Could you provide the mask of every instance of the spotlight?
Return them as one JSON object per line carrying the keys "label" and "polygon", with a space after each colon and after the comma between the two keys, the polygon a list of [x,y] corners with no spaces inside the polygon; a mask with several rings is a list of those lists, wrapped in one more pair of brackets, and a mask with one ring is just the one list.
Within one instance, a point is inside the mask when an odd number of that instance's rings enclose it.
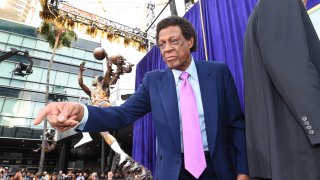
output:
{"label": "spotlight", "polygon": [[[13,71],[14,75],[16,75],[24,77],[26,75],[28,75],[32,73],[33,71],[30,66],[23,64],[25,63],[20,62],[19,63],[15,69]],[[24,71],[26,72],[23,72]]]}
{"label": "spotlight", "polygon": [[29,62],[29,65],[27,65],[21,62],[17,65],[13,71],[14,75],[16,75],[24,77],[26,75],[32,74],[33,70],[32,71],[33,62],[29,55],[29,51],[20,51],[14,48],[9,48],[12,49],[8,52],[5,52],[4,54],[0,56],[0,62],[10,58],[11,56],[16,55],[25,56]]}

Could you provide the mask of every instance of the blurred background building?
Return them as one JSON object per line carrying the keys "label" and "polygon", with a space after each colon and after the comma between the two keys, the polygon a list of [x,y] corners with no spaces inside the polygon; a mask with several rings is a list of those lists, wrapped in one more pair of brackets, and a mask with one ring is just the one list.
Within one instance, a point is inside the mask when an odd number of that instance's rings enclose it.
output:
{"label": "blurred background building", "polygon": [[10,20],[12,20],[23,23],[26,22],[27,17],[29,14],[29,10],[31,10],[34,8],[35,2],[34,0],[3,0],[0,2],[1,16],[1,17]]}
{"label": "blurred background building", "polygon": [[[0,165],[21,165],[22,167],[37,168],[39,161],[39,154],[32,151],[37,148],[37,144],[41,143],[42,125],[38,126],[33,126],[33,120],[37,114],[40,108],[44,107],[45,86],[48,64],[51,53],[48,43],[38,37],[35,33],[36,28],[13,22],[1,19],[0,22],[0,52],[1,54],[13,48],[23,51],[28,50],[29,54],[33,61],[33,73],[23,77],[14,75],[13,71],[19,62],[27,63],[26,57],[15,55],[0,63],[0,136],[1,140],[0,147]],[[102,61],[96,61],[93,57],[92,50],[97,47],[101,47],[100,43],[79,39],[73,43],[72,48],[62,48],[57,52],[51,72],[50,83],[50,101],[68,101],[88,103],[89,101],[87,96],[79,87],[77,78],[79,70],[79,64],[85,61],[88,68],[84,73],[84,81],[89,87],[94,77],[103,73],[103,66]],[[47,169],[53,170],[58,162],[59,147],[74,143],[80,138],[72,137],[72,139],[67,138],[61,141],[56,151],[51,152],[46,154],[46,161]],[[85,150],[78,149],[75,151],[70,151],[70,159],[65,159],[65,163],[72,163],[72,156]],[[93,153],[91,149],[95,150],[100,143],[100,142],[88,147],[82,146],[92,154],[101,154],[99,153]],[[86,157],[93,159],[97,162],[97,158],[90,158],[87,153]],[[77,161],[82,159],[76,156]]]}

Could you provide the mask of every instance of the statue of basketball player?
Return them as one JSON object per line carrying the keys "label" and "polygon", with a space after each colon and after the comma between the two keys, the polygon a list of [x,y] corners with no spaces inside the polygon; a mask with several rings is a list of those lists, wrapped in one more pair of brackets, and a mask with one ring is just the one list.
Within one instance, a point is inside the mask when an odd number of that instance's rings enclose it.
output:
{"label": "statue of basketball player", "polygon": [[[83,82],[83,72],[86,68],[85,67],[85,63],[80,64],[78,80],[79,84],[82,89],[90,98],[93,105],[99,107],[107,107],[111,105],[109,100],[110,94],[110,86],[115,84],[122,74],[129,73],[132,71],[133,64],[128,63],[125,58],[120,55],[113,56],[109,57],[103,48],[96,48],[94,51],[94,55],[96,59],[100,60],[107,59],[107,70],[104,76],[98,76],[92,80],[92,87],[90,90]],[[152,179],[151,171],[146,168],[142,165],[134,160],[125,153],[120,147],[116,139],[108,132],[100,132],[100,134],[104,139],[107,144],[117,153],[116,158],[117,160],[115,172],[116,172],[127,179],[142,180],[148,180]],[[83,133],[84,138],[86,135],[91,141],[92,139],[88,133]],[[116,65],[116,70],[112,69],[112,65]],[[80,142],[75,145],[77,147]]]}
{"label": "statue of basketball player", "polygon": [[[85,67],[85,63],[80,64],[80,72],[78,78],[78,82],[83,91],[89,96],[93,105],[99,107],[107,107],[111,105],[109,100],[110,94],[110,86],[115,84],[122,74],[126,73],[130,73],[132,70],[133,64],[128,63],[123,57],[119,55],[108,58],[107,54],[108,53],[104,52],[107,59],[107,70],[104,76],[98,76],[92,80],[92,87],[90,90],[83,82],[83,72],[86,68]],[[128,156],[120,147],[116,139],[108,132],[99,132],[106,142],[114,151],[120,155],[120,163],[122,163]],[[115,72],[113,71],[112,67],[113,63],[117,67]],[[85,136],[87,134],[82,134]]]}

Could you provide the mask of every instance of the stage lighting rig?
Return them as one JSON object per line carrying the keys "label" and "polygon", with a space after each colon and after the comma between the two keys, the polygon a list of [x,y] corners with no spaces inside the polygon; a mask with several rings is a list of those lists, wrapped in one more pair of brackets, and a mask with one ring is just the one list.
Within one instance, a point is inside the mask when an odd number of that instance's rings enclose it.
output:
{"label": "stage lighting rig", "polygon": [[30,56],[29,55],[29,51],[25,50],[26,51],[21,51],[14,48],[10,48],[11,50],[7,52],[0,56],[0,62],[1,62],[11,57],[12,56],[16,55],[21,56],[25,56],[30,64],[27,65],[21,62],[17,65],[13,71],[14,75],[16,75],[24,77],[26,75],[32,74],[33,70],[32,71],[33,62]]}

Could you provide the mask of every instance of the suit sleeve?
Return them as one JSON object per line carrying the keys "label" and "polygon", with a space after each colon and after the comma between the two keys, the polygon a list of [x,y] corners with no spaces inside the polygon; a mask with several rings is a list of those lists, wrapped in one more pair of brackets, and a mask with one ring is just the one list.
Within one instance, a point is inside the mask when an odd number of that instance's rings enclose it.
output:
{"label": "suit sleeve", "polygon": [[120,106],[113,106],[103,108],[91,106],[87,106],[88,110],[88,119],[83,131],[93,131],[97,132],[115,130],[128,125],[146,114],[151,111],[150,99],[148,89],[149,81],[148,74],[147,74],[140,86],[135,93]]}
{"label": "suit sleeve", "polygon": [[[258,40],[261,51],[262,60],[276,89],[303,129],[308,137],[312,145],[320,144],[320,75],[314,61],[320,61],[320,57],[312,57],[309,46],[306,34],[307,28],[304,23],[310,23],[310,20],[300,0],[261,0],[258,7]],[[317,34],[313,34],[313,38],[319,40]],[[319,42],[315,45],[319,47]],[[312,25],[308,27],[313,27]],[[308,121],[308,123],[303,122]]]}
{"label": "suit sleeve", "polygon": [[229,128],[231,132],[231,136],[235,150],[236,150],[236,161],[237,173],[240,174],[248,174],[247,153],[246,148],[245,127],[244,116],[241,108],[239,99],[237,91],[234,80],[227,66],[224,66],[224,80],[226,95],[226,101],[228,120],[228,128]]}

